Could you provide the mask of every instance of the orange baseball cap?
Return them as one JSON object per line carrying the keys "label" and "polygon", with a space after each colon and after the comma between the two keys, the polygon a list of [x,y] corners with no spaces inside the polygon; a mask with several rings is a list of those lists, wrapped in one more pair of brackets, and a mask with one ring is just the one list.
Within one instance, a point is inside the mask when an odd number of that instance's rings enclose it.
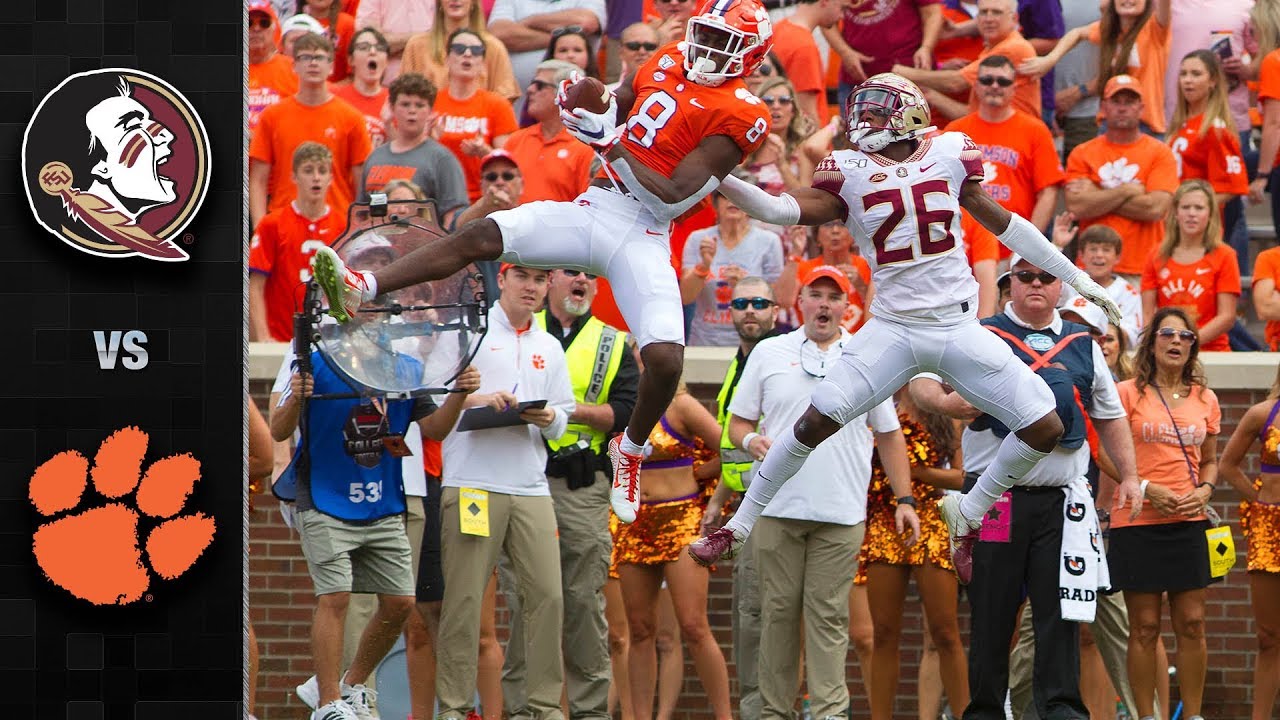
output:
{"label": "orange baseball cap", "polygon": [[827,278],[835,282],[842,292],[847,295],[852,295],[852,287],[850,282],[846,275],[835,266],[827,265],[821,265],[812,269],[802,280],[802,287],[806,287],[820,279]]}
{"label": "orange baseball cap", "polygon": [[1136,79],[1129,75],[1125,74],[1112,76],[1106,83],[1103,94],[1103,99],[1109,99],[1120,91],[1129,91],[1135,93],[1140,99],[1145,100],[1141,86]]}

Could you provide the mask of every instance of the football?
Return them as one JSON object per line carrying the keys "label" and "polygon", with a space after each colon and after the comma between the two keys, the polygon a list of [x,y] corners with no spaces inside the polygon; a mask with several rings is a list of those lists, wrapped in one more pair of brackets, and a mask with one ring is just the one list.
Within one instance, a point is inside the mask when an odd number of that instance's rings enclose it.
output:
{"label": "football", "polygon": [[571,85],[565,90],[565,97],[562,107],[569,110],[580,108],[593,113],[602,113],[607,110],[610,102],[610,93],[602,82],[594,78],[586,77]]}

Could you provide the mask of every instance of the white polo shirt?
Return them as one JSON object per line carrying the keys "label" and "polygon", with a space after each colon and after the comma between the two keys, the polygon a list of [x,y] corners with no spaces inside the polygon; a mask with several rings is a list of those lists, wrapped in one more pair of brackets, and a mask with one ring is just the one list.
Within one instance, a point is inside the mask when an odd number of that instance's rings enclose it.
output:
{"label": "white polo shirt", "polygon": [[[889,399],[849,423],[817,447],[797,474],[785,483],[762,513],[769,517],[807,520],[854,526],[865,521],[874,433],[890,432],[900,428],[893,402]],[[790,333],[761,341],[752,351],[729,407],[730,413],[748,419],[762,418],[758,432],[772,438],[795,423],[811,403],[811,397],[821,382],[819,375],[839,362],[843,347],[853,336],[842,330],[840,340],[823,352],[807,338],[802,328]]]}
{"label": "white polo shirt", "polygon": [[[1086,442],[1074,450],[1057,446],[1017,484],[1021,486],[1056,487],[1069,485],[1072,480],[1086,475],[1090,456],[1090,446]],[[1092,403],[1087,414],[1093,419],[1110,419],[1125,418],[1126,414],[1100,347],[1095,341],[1092,345],[1094,376],[1092,387]],[[1003,440],[990,430],[976,431],[965,428],[961,441],[966,472],[982,472],[990,464]],[[1018,317],[1009,302],[1003,312],[1017,324],[1028,329],[1036,329]],[[1047,328],[1055,334],[1061,334],[1063,321],[1055,309],[1053,320]]]}

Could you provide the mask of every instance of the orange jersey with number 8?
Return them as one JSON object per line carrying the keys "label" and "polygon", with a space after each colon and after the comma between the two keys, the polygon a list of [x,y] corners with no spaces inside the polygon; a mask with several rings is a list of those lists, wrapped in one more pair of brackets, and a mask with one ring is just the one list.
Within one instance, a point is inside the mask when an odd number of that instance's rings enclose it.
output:
{"label": "orange jersey with number 8", "polygon": [[714,135],[727,135],[740,147],[744,158],[762,145],[769,132],[771,116],[766,106],[749,91],[741,78],[733,78],[716,87],[701,86],[685,78],[683,71],[684,57],[675,42],[657,51],[635,74],[633,85],[635,100],[626,123],[622,141],[625,148],[643,164],[669,178],[675,167],[707,137]]}

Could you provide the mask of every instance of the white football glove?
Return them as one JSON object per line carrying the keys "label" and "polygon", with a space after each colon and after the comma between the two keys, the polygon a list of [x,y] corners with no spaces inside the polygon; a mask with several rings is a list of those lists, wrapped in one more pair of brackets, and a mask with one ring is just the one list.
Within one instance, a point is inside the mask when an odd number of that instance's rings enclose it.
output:
{"label": "white football glove", "polygon": [[573,73],[569,78],[561,83],[557,96],[557,104],[560,109],[561,118],[568,132],[578,140],[587,144],[603,154],[619,141],[620,137],[617,132],[617,107],[616,96],[611,90],[609,105],[605,113],[593,113],[581,108],[570,110],[565,107],[567,88],[582,78],[578,73]]}
{"label": "white football glove", "polygon": [[1104,310],[1110,322],[1121,327],[1123,318],[1120,310],[1106,290],[1095,282],[1084,272],[1080,272],[1070,284],[1073,289],[1083,297]]}

